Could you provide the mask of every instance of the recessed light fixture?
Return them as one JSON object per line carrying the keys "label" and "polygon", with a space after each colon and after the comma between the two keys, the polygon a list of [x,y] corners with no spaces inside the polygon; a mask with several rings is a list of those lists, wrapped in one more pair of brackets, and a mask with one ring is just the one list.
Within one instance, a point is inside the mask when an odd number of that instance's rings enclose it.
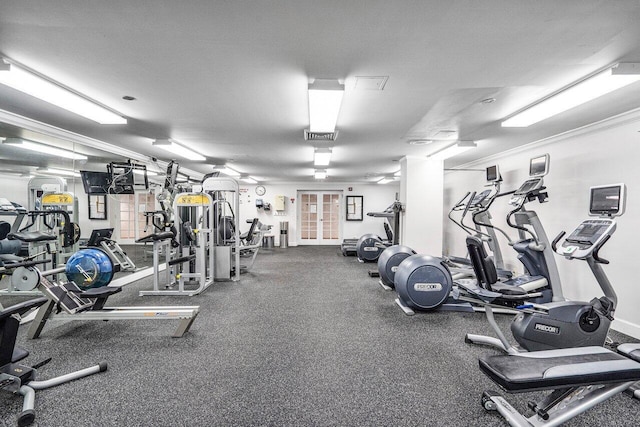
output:
{"label": "recessed light fixture", "polygon": [[640,80],[640,63],[620,63],[585,78],[563,89],[516,114],[501,123],[502,127],[526,127],[568,110]]}
{"label": "recessed light fixture", "polygon": [[496,98],[490,97],[488,98],[486,98],[480,101],[481,104],[490,104],[495,102],[496,100]]}
{"label": "recessed light fixture", "polygon": [[408,144],[417,146],[426,145],[427,145],[433,142],[432,140],[424,139],[411,139],[407,141]]}
{"label": "recessed light fixture", "polygon": [[132,96],[126,95],[122,97],[122,99],[128,101],[132,101],[136,100],[136,98]]}
{"label": "recessed light fixture", "polygon": [[41,173],[59,175],[76,177],[80,177],[81,176],[79,172],[72,170],[65,169],[51,168],[38,168],[36,172]]}
{"label": "recessed light fixture", "polygon": [[326,179],[327,177],[327,171],[325,170],[315,170],[314,173],[314,178],[317,179]]}
{"label": "recessed light fixture", "polygon": [[246,183],[253,184],[257,184],[258,182],[256,179],[250,176],[246,175],[241,175],[239,179],[244,182]]}
{"label": "recessed light fixture", "polygon": [[224,166],[225,167],[215,168],[216,172],[217,171],[228,176],[233,177],[239,178],[241,176],[240,172],[238,172],[230,167]]}
{"label": "recessed light fixture", "polygon": [[45,77],[40,74],[14,62],[7,58],[3,58],[0,62],[0,83],[81,116],[102,124],[126,124],[128,120],[88,98],[64,87],[63,85]]}
{"label": "recessed light fixture", "polygon": [[448,146],[429,155],[428,156],[429,158],[438,160],[444,160],[458,155],[470,149],[477,147],[477,144],[473,141],[458,141]]}
{"label": "recessed light fixture", "polygon": [[310,124],[309,128],[310,132],[334,132],[336,125],[344,92],[344,84],[342,84],[336,79],[315,79],[314,82],[308,85],[309,112]]}
{"label": "recessed light fixture", "polygon": [[328,166],[330,163],[332,152],[332,148],[316,148],[314,151],[314,166]]}
{"label": "recessed light fixture", "polygon": [[162,149],[171,153],[189,160],[196,161],[202,161],[206,160],[206,157],[182,145],[171,139],[159,139],[152,142],[154,147],[158,147]]}
{"label": "recessed light fixture", "polygon": [[6,138],[2,143],[19,148],[41,153],[73,160],[86,160],[89,158],[85,155],[73,152],[73,151],[55,147],[48,145],[27,140],[20,138]]}

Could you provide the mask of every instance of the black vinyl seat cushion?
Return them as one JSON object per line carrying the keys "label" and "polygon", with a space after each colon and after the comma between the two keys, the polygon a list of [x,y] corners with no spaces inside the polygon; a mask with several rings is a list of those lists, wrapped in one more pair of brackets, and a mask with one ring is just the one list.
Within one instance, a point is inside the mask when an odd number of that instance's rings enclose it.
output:
{"label": "black vinyl seat cushion", "polygon": [[31,242],[52,241],[58,239],[55,235],[43,232],[37,231],[22,231],[24,232],[9,233],[6,237],[10,240],[19,240],[25,242]]}
{"label": "black vinyl seat cushion", "polygon": [[617,351],[634,360],[640,362],[640,343],[625,343],[617,347]]}
{"label": "black vinyl seat cushion", "polygon": [[502,388],[510,392],[524,392],[574,387],[597,384],[617,383],[640,380],[640,364],[628,358],[602,347],[581,347],[575,348],[522,353],[517,355],[501,355],[484,357],[479,360],[479,364],[481,371]]}
{"label": "black vinyl seat cushion", "polygon": [[136,243],[147,243],[155,241],[159,241],[169,239],[171,239],[175,237],[175,233],[171,231],[164,231],[162,232],[154,233],[138,239],[137,238]]}

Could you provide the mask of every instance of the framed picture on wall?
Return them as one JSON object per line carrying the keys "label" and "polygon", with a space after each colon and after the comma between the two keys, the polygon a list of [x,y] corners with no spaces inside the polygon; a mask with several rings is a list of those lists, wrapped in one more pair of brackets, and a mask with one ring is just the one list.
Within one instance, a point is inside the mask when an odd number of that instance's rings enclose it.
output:
{"label": "framed picture on wall", "polygon": [[346,196],[346,221],[363,221],[363,196]]}
{"label": "framed picture on wall", "polygon": [[88,205],[89,219],[98,220],[107,220],[107,195],[88,195]]}

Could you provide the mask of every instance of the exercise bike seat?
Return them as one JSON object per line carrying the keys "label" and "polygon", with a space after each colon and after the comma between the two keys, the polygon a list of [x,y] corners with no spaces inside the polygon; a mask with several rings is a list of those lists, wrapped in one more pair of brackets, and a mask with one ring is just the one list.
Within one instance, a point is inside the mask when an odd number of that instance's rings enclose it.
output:
{"label": "exercise bike seat", "polygon": [[25,242],[30,242],[53,241],[57,239],[55,235],[44,232],[38,231],[24,231],[22,232],[9,233],[6,237],[10,240],[19,240]]}
{"label": "exercise bike seat", "polygon": [[143,237],[136,240],[136,243],[147,243],[151,242],[164,240],[169,239],[171,239],[175,237],[175,233],[171,231],[164,231],[162,232],[154,233]]}
{"label": "exercise bike seat", "polygon": [[521,353],[516,355],[497,355],[485,357],[479,360],[480,369],[494,382],[507,391],[514,393],[575,387],[597,384],[632,382],[640,380],[640,363],[602,347],[592,346]]}

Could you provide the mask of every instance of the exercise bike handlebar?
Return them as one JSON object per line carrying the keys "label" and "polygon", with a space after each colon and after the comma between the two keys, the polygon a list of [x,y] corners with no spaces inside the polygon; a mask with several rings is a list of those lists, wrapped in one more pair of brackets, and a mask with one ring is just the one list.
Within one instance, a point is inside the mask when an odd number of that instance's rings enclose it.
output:
{"label": "exercise bike handlebar", "polygon": [[611,237],[610,233],[604,237],[596,246],[593,251],[592,258],[598,263],[604,264],[608,264],[611,263],[607,260],[603,258],[599,257],[599,251],[604,245]]}

